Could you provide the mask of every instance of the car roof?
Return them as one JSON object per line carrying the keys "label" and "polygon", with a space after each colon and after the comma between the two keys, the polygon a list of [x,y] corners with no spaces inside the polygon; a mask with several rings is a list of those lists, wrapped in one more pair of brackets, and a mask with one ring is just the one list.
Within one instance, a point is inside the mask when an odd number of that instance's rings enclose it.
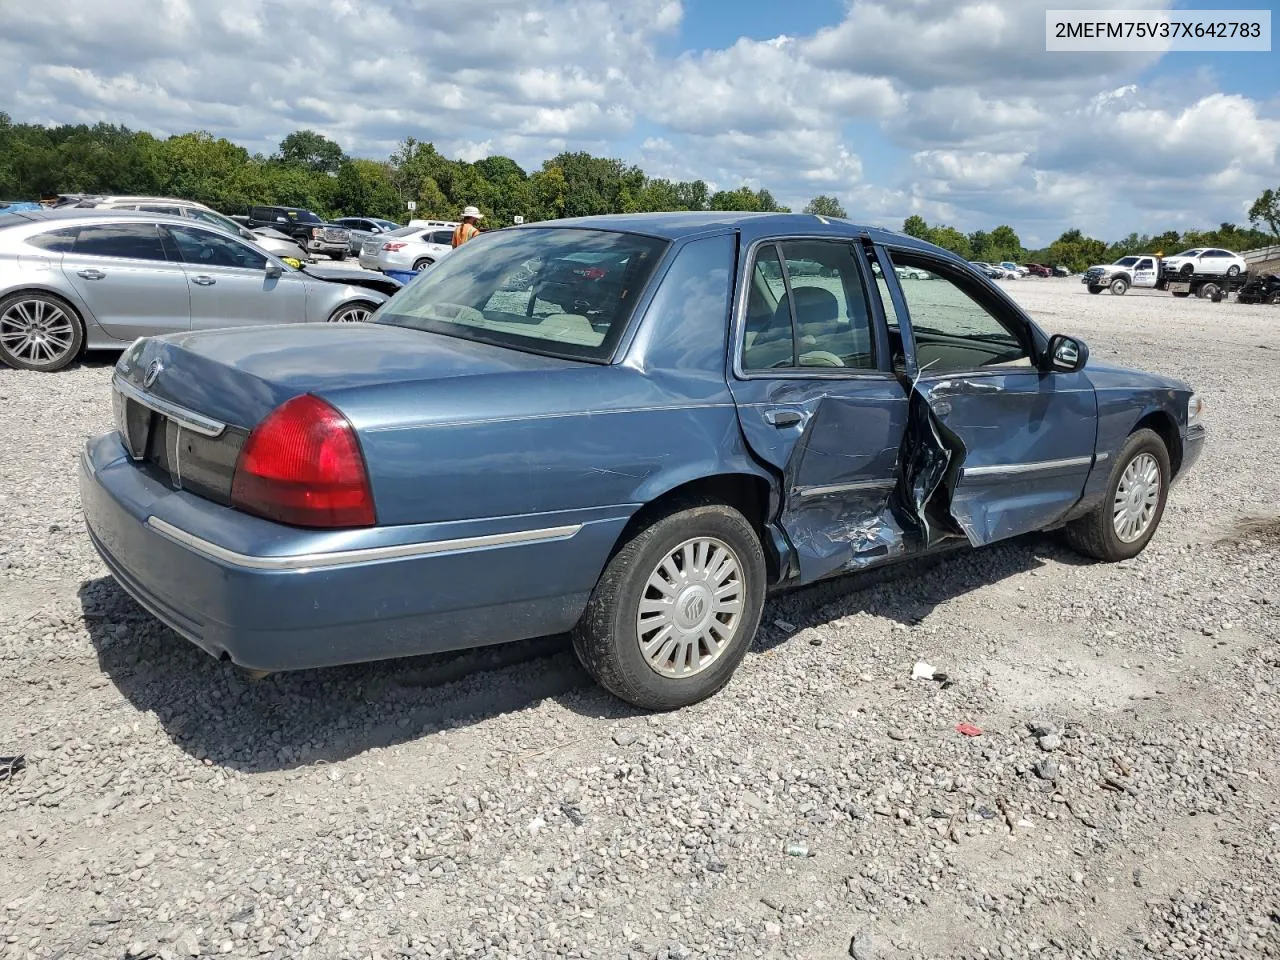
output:
{"label": "car roof", "polygon": [[[153,212],[111,209],[98,207],[92,208],[65,207],[38,211],[19,211],[5,214],[0,220],[0,229],[9,228],[31,223],[70,224],[77,221],[98,222],[108,219],[124,222],[135,221],[168,223],[176,226],[195,227],[216,231],[223,229],[216,225],[205,223],[196,223],[185,217]],[[231,234],[226,230],[221,230],[225,234]]]}
{"label": "car roof", "polygon": [[906,234],[884,228],[859,224],[847,219],[790,213],[763,213],[724,211],[684,211],[678,212],[607,215],[544,221],[521,225],[510,229],[533,229],[550,227],[574,227],[637,233],[669,240],[677,240],[700,235],[737,231],[754,235],[784,235],[865,237],[873,241],[935,252],[940,248]]}

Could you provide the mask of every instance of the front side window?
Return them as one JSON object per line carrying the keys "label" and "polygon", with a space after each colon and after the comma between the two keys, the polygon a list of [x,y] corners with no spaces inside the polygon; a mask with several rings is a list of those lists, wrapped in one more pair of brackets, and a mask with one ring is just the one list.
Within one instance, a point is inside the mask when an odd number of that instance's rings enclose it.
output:
{"label": "front side window", "polygon": [[192,227],[173,226],[167,228],[172,236],[182,261],[189,265],[212,267],[228,267],[263,271],[268,261],[266,257],[252,248],[229,237]]}
{"label": "front side window", "polygon": [[72,252],[79,255],[158,261],[166,261],[166,257],[156,224],[136,223],[89,225],[80,227]]}
{"label": "front side window", "polygon": [[1023,368],[1033,366],[1031,353],[1012,328],[1013,320],[1002,320],[998,315],[999,305],[986,306],[989,298],[981,284],[958,269],[952,270],[930,258],[909,252],[896,250],[888,252],[895,268],[906,268],[923,279],[900,282],[914,337],[917,368],[929,374],[1008,367]]}
{"label": "front side window", "polygon": [[396,295],[376,321],[539,353],[598,361],[610,358],[641,294],[668,244],[662,239],[609,231],[563,228],[540,228],[480,236],[439,261],[428,273]]}
{"label": "front side window", "polygon": [[854,246],[845,241],[795,240],[764,246],[757,255],[750,278],[742,355],[742,369],[752,371],[798,368],[876,369],[868,302]]}

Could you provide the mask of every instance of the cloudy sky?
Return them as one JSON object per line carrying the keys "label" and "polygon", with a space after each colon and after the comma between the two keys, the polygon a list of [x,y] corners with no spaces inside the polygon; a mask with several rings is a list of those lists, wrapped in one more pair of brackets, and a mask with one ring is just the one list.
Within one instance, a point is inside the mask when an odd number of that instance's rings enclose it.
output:
{"label": "cloudy sky", "polygon": [[[816,193],[835,194],[855,218],[896,226],[911,212],[969,230],[1010,222],[1029,244],[1046,243],[1071,225],[1101,236],[1238,222],[1264,186],[1280,186],[1280,63],[1274,53],[1081,54],[1044,52],[1045,8],[1164,8],[1162,0],[795,0],[145,0],[0,0],[0,109],[26,122],[116,122],[165,134],[203,128],[267,153],[291,130],[308,126],[332,136],[351,154],[385,157],[406,134],[432,141],[448,155],[470,159],[501,152],[532,168],[561,149],[584,149],[637,162],[651,175],[708,180],[720,188],[763,186],[796,208]],[[1174,5],[1205,9],[1250,6],[1229,0],[1180,1]]]}

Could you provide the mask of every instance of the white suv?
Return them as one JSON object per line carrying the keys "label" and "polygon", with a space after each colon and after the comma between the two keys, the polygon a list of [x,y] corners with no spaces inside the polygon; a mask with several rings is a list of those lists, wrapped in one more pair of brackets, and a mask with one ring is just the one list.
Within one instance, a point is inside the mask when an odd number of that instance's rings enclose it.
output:
{"label": "white suv", "polygon": [[1194,248],[1163,259],[1163,268],[1170,273],[1209,275],[1224,275],[1235,277],[1247,271],[1248,267],[1246,261],[1238,254],[1218,248]]}
{"label": "white suv", "polygon": [[429,225],[413,224],[366,240],[360,249],[359,258],[360,266],[366,269],[416,271],[429,267],[452,250],[452,235],[456,224],[441,223]]}

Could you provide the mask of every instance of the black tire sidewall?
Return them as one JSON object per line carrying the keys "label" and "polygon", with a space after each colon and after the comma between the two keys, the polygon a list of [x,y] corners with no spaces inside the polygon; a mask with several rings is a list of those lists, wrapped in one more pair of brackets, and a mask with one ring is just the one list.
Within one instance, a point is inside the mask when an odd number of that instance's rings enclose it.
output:
{"label": "black tire sidewall", "polygon": [[[585,615],[575,632],[575,648],[594,644],[594,651],[579,649],[580,658],[600,683],[620,698],[644,710],[671,710],[690,705],[713,695],[727,684],[753,643],[763,609],[766,566],[759,536],[740,512],[722,505],[701,505],[666,515],[637,535],[607,566],[591,604],[604,603],[596,618]],[[692,677],[676,679],[661,676],[647,664],[640,649],[635,624],[638,607],[650,575],[663,558],[683,542],[696,537],[714,537],[729,546],[736,555],[743,578],[745,600],[742,623],[731,645],[706,670]],[[583,630],[593,619],[598,628]],[[603,660],[604,670],[592,669]]]}
{"label": "black tire sidewall", "polygon": [[[1117,457],[1108,482],[1105,499],[1100,509],[1098,521],[1107,552],[1113,559],[1122,560],[1137,556],[1147,545],[1159,527],[1166,507],[1172,473],[1169,452],[1160,436],[1153,431],[1145,428],[1132,434]],[[1153,454],[1159,467],[1161,479],[1161,491],[1155,514],[1148,528],[1141,537],[1131,543],[1125,543],[1116,535],[1112,516],[1116,492],[1123,474],[1132,461],[1144,452]]]}
{"label": "black tire sidewall", "polygon": [[27,300],[41,300],[55,305],[71,318],[73,340],[72,347],[64,358],[49,364],[33,364],[14,356],[0,343],[0,363],[13,369],[29,370],[35,372],[57,372],[72,364],[82,354],[85,343],[85,331],[84,322],[77,310],[61,297],[42,291],[27,291],[18,292],[0,299],[0,314],[4,313],[12,304]]}

